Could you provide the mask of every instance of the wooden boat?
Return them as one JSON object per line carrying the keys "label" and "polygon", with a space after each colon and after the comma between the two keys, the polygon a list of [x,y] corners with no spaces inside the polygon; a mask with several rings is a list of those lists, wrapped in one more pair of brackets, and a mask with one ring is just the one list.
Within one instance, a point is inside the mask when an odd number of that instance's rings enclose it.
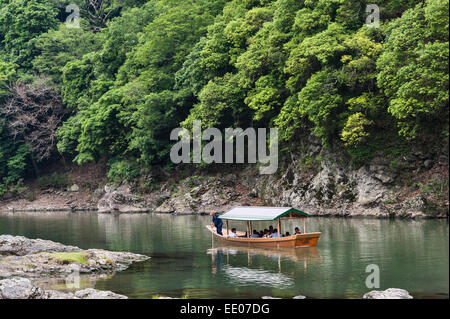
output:
{"label": "wooden boat", "polygon": [[[291,207],[236,207],[221,215],[220,218],[226,221],[226,228],[222,228],[222,235],[218,234],[215,227],[211,225],[206,226],[209,231],[217,238],[221,241],[226,243],[253,246],[262,247],[292,248],[305,247],[315,247],[322,232],[313,232],[307,233],[305,219],[311,215]],[[277,221],[277,228],[279,233],[282,233],[281,222],[284,219],[292,219],[297,218],[302,219],[303,225],[303,233],[285,237],[269,238],[250,238],[250,232],[252,228],[252,221]],[[232,232],[227,222],[231,220],[246,221],[247,227],[246,232],[236,230],[237,238],[231,238],[227,236]]]}

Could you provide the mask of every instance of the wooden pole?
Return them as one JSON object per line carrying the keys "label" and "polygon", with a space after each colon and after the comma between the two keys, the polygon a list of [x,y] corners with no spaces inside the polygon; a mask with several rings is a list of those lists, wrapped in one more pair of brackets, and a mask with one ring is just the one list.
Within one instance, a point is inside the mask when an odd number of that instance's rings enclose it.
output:
{"label": "wooden pole", "polygon": [[229,224],[228,226],[228,220],[226,220],[226,230],[227,234],[226,234],[228,237],[229,233],[229,226],[228,228]]}
{"label": "wooden pole", "polygon": [[279,218],[278,221],[278,237],[281,237],[281,222]]}
{"label": "wooden pole", "polygon": [[306,222],[305,221],[306,217],[304,217],[302,218],[303,222],[303,233],[306,233]]}

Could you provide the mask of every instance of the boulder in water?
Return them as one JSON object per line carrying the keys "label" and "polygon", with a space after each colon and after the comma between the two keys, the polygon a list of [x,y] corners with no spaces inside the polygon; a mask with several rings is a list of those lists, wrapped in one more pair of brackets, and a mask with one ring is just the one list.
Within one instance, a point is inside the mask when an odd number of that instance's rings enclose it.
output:
{"label": "boulder in water", "polygon": [[117,294],[110,291],[102,291],[91,288],[89,288],[77,291],[75,293],[55,291],[56,290],[44,290],[33,285],[29,279],[20,277],[17,277],[0,280],[0,299],[127,299],[126,296]]}
{"label": "boulder in water", "polygon": [[370,292],[365,294],[362,299],[413,299],[413,298],[409,293],[409,292],[403,289],[395,288],[388,288],[387,290],[381,291],[374,290]]}

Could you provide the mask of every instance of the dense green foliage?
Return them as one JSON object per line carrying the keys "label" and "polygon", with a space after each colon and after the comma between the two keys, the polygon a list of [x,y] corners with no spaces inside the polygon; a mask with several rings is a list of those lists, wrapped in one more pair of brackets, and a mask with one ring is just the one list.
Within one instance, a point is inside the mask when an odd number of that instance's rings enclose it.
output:
{"label": "dense green foliage", "polygon": [[[381,22],[379,28],[366,26],[366,6],[373,1],[333,0],[155,0],[101,1],[109,15],[95,15],[87,1],[27,0],[0,0],[0,108],[10,100],[14,82],[32,85],[42,76],[60,93],[64,106],[70,112],[59,129],[57,149],[61,155],[80,164],[106,158],[111,166],[110,179],[133,178],[150,165],[166,165],[171,144],[170,131],[180,125],[190,129],[194,120],[200,119],[204,127],[277,127],[286,146],[294,145],[299,135],[311,131],[327,145],[339,145],[351,154],[363,154],[388,131],[397,130],[399,139],[421,139],[427,136],[438,138],[448,137],[448,84],[449,32],[448,0],[379,0]],[[10,139],[7,122],[0,116],[0,184],[4,189],[20,180],[29,168],[33,157],[32,148],[21,138]],[[65,23],[67,15],[65,8],[71,2],[80,6],[81,19],[79,28],[69,28]]]}

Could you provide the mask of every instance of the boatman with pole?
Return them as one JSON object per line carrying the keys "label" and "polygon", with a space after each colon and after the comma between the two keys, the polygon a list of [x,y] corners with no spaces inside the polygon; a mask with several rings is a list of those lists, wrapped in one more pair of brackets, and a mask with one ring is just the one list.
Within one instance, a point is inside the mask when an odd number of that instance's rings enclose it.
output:
{"label": "boatman with pole", "polygon": [[217,213],[213,210],[212,212],[211,210],[212,219],[212,223],[216,228],[217,234],[222,235],[223,235],[222,232],[223,221],[219,218],[219,214]]}

